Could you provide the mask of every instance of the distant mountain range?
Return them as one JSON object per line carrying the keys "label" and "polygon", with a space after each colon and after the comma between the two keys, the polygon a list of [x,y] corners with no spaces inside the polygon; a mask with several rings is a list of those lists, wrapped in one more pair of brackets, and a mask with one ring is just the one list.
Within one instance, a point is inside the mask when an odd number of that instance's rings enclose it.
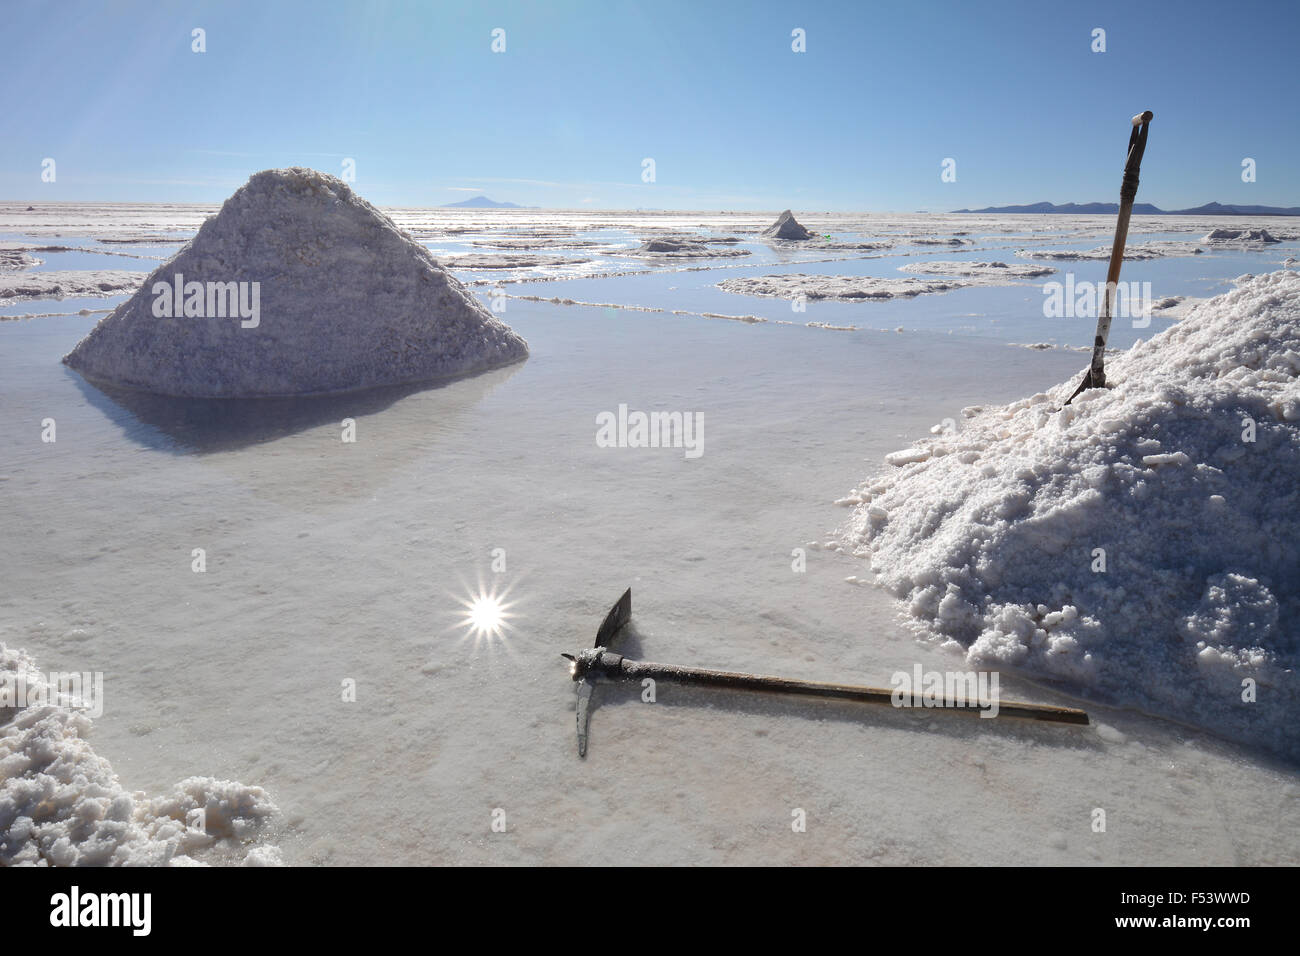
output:
{"label": "distant mountain range", "polygon": [[[1242,216],[1300,216],[1300,207],[1279,207],[1255,205],[1228,205],[1212,202],[1197,207],[1178,210],[1163,210],[1149,203],[1134,203],[1133,214],[1171,215]],[[953,211],[957,213],[1043,214],[1114,214],[1118,212],[1118,203],[1069,203],[1058,205],[1047,202],[1039,202],[1033,204],[989,207],[978,209],[962,209]]]}
{"label": "distant mountain range", "polygon": [[528,207],[509,202],[496,202],[485,196],[481,195],[460,202],[443,204],[442,208],[499,208],[522,209],[540,207]]}

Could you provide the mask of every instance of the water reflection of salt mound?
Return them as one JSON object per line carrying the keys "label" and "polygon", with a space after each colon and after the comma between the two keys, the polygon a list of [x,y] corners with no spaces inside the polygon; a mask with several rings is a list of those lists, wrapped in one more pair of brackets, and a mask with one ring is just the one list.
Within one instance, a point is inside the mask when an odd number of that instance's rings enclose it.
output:
{"label": "water reflection of salt mound", "polygon": [[80,383],[83,396],[121,428],[127,438],[148,448],[185,457],[193,456],[210,477],[222,472],[252,494],[298,512],[314,513],[348,500],[364,499],[393,478],[394,473],[423,461],[442,462],[468,454],[467,429],[472,429],[478,404],[523,368],[520,363],[437,385],[386,386],[359,392],[292,398],[232,399],[182,398]]}
{"label": "water reflection of salt mound", "polygon": [[167,395],[214,398],[306,395],[424,382],[503,366],[527,357],[527,344],[486,309],[420,245],[340,180],[312,170],[293,168],[260,172],[236,192],[177,255],[150,275],[138,292],[97,325],[63,361],[90,380]]}

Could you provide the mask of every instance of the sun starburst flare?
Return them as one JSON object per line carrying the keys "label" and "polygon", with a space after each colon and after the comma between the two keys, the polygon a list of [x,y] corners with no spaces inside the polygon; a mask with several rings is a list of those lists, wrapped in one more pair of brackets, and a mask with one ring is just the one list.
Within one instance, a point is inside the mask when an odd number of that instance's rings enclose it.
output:
{"label": "sun starburst flare", "polygon": [[502,609],[499,603],[493,596],[481,595],[473,599],[468,610],[467,622],[477,634],[494,635],[499,631],[503,620],[502,615]]}
{"label": "sun starburst flare", "polygon": [[465,596],[457,598],[463,612],[456,625],[464,632],[465,637],[472,638],[476,647],[482,642],[494,643],[498,641],[505,642],[506,635],[513,629],[512,620],[515,616],[511,610],[515,602],[508,599],[508,589],[499,592],[495,589],[489,589],[481,584],[476,588],[469,588]]}

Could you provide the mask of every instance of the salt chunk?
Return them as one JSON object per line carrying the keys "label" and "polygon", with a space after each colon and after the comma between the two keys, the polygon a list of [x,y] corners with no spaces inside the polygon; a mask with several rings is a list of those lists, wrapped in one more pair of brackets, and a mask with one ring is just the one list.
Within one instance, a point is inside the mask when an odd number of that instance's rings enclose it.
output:
{"label": "salt chunk", "polygon": [[1185,466],[1191,463],[1191,459],[1183,452],[1177,452],[1173,453],[1159,454],[1143,456],[1142,461],[1143,465],[1150,467],[1156,467],[1166,465]]}
{"label": "salt chunk", "polygon": [[900,466],[910,463],[926,461],[932,455],[928,449],[914,447],[910,447],[886,455],[885,460],[887,464],[894,466]]}

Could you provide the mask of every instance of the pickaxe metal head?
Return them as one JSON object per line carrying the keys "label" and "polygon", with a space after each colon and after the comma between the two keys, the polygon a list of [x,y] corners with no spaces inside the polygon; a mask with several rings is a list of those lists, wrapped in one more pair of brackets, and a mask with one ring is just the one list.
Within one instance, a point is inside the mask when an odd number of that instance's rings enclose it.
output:
{"label": "pickaxe metal head", "polygon": [[577,697],[576,718],[579,756],[586,756],[592,684],[588,677],[594,667],[599,664],[607,649],[621,628],[628,623],[631,617],[631,591],[630,586],[611,608],[598,630],[593,647],[575,654],[562,654],[570,663],[571,676],[577,684]]}

